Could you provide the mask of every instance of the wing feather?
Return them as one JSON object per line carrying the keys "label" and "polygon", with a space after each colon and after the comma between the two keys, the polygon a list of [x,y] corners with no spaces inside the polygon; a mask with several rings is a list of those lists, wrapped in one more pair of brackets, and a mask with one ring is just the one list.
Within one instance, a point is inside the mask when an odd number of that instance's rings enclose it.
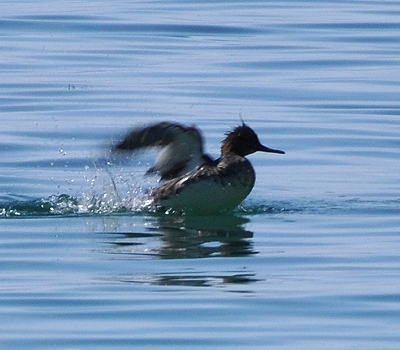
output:
{"label": "wing feather", "polygon": [[119,150],[130,150],[132,151],[147,147],[164,147],[171,143],[181,134],[185,132],[187,128],[180,124],[168,122],[162,122],[160,123],[152,124],[144,127],[138,128],[133,129],[125,138],[114,147],[114,149]]}

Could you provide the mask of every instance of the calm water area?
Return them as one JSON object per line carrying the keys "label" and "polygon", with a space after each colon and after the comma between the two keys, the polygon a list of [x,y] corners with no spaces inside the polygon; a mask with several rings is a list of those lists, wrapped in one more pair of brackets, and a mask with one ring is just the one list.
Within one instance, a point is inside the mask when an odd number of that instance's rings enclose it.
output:
{"label": "calm water area", "polygon": [[[0,19],[0,349],[207,349],[400,349],[400,3],[396,1],[104,1],[27,1],[2,1]],[[147,189],[157,185],[157,178],[143,175],[154,159],[155,152],[116,156],[109,150],[132,126],[166,120],[195,125],[202,129],[208,153],[217,158],[223,135],[241,122],[241,118],[257,132],[263,145],[286,151],[285,155],[257,153],[249,156],[258,176],[252,193],[233,213],[210,216],[178,216],[152,212],[144,205]]]}

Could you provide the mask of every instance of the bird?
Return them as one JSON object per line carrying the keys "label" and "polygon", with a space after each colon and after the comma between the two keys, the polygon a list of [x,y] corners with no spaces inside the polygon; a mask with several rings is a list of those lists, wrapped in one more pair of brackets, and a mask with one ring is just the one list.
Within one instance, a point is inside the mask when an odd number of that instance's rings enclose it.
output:
{"label": "bird", "polygon": [[258,151],[279,154],[285,154],[283,150],[273,149],[262,145],[255,131],[242,121],[242,123],[226,134],[221,146],[221,154],[219,158],[215,159],[203,153],[203,139],[199,130],[193,126],[188,127],[172,122],[161,122],[131,131],[115,148],[119,150],[133,150],[151,146],[161,147],[161,151],[154,166],[148,170],[148,173],[158,173],[165,182],[149,191],[152,206],[170,213],[210,215],[232,211],[249,195],[254,186],[256,176],[252,165],[246,156]]}

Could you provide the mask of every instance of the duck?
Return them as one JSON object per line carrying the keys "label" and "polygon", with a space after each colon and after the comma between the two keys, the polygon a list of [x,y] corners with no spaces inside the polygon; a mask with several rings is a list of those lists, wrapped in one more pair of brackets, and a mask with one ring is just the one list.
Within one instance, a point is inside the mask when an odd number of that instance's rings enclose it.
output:
{"label": "duck", "polygon": [[219,158],[215,159],[204,153],[203,139],[200,131],[195,126],[187,126],[170,122],[161,122],[137,129],[132,130],[115,148],[119,150],[134,150],[146,147],[161,147],[160,153],[153,167],[149,169],[146,173],[158,173],[163,181],[160,186],[150,189],[149,194],[152,207],[167,213],[172,213],[209,215],[233,211],[251,192],[255,184],[256,176],[253,166],[245,156],[258,152],[285,154],[282,150],[267,147],[262,144],[254,130],[243,122],[225,135],[221,145],[221,153]]}

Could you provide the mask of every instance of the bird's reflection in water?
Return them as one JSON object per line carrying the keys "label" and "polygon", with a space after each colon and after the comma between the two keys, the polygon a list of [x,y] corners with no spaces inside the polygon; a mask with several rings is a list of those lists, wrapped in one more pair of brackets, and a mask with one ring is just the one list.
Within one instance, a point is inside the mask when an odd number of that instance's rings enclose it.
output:
{"label": "bird's reflection in water", "polygon": [[[243,226],[248,222],[248,219],[238,216],[233,215],[187,217],[169,216],[149,217],[145,225],[146,229],[145,232],[133,232],[113,233],[113,238],[111,242],[115,249],[108,250],[111,253],[129,255],[151,255],[163,259],[202,258],[219,256],[223,257],[244,256],[257,253],[253,250],[251,238],[254,236],[251,231],[245,230]],[[149,238],[156,237],[156,241]]]}
{"label": "bird's reflection in water", "polygon": [[161,258],[203,258],[213,256],[222,256],[226,257],[250,255],[254,253],[250,239],[253,237],[253,233],[244,229],[243,226],[248,220],[244,218],[231,215],[227,216],[201,217],[186,217],[182,218],[166,217],[159,218],[159,225],[157,229],[162,235],[161,237],[162,245],[159,253]]}
{"label": "bird's reflection in water", "polygon": [[[111,232],[107,242],[109,248],[102,251],[119,256],[123,259],[141,260],[145,258],[172,259],[183,259],[217,257],[242,257],[258,253],[254,250],[252,241],[253,233],[243,228],[249,219],[232,214],[232,215],[191,217],[166,215],[162,216],[154,216],[145,218],[144,229],[139,232]],[[186,269],[182,271],[171,270],[169,265],[155,265],[154,267],[148,266],[146,268],[154,271],[142,273],[138,270],[132,273],[124,273],[111,276],[107,278],[125,283],[139,283],[169,286],[201,286],[205,287],[226,285],[235,286],[235,291],[244,292],[249,292],[246,286],[258,280],[253,273],[245,267],[226,270],[220,268],[216,265],[210,270],[208,264],[206,269],[194,267],[190,272]]]}
{"label": "bird's reflection in water", "polygon": [[194,273],[190,274],[174,273],[154,274],[150,276],[141,276],[134,274],[126,274],[117,276],[113,276],[112,280],[119,280],[117,282],[139,284],[149,284],[161,286],[175,286],[198,287],[204,287],[221,286],[234,285],[234,292],[249,293],[253,291],[247,287],[250,284],[255,283],[260,280],[256,278],[254,273],[246,272],[238,272],[234,274],[228,272],[224,273],[212,273],[208,272],[206,273]]}

